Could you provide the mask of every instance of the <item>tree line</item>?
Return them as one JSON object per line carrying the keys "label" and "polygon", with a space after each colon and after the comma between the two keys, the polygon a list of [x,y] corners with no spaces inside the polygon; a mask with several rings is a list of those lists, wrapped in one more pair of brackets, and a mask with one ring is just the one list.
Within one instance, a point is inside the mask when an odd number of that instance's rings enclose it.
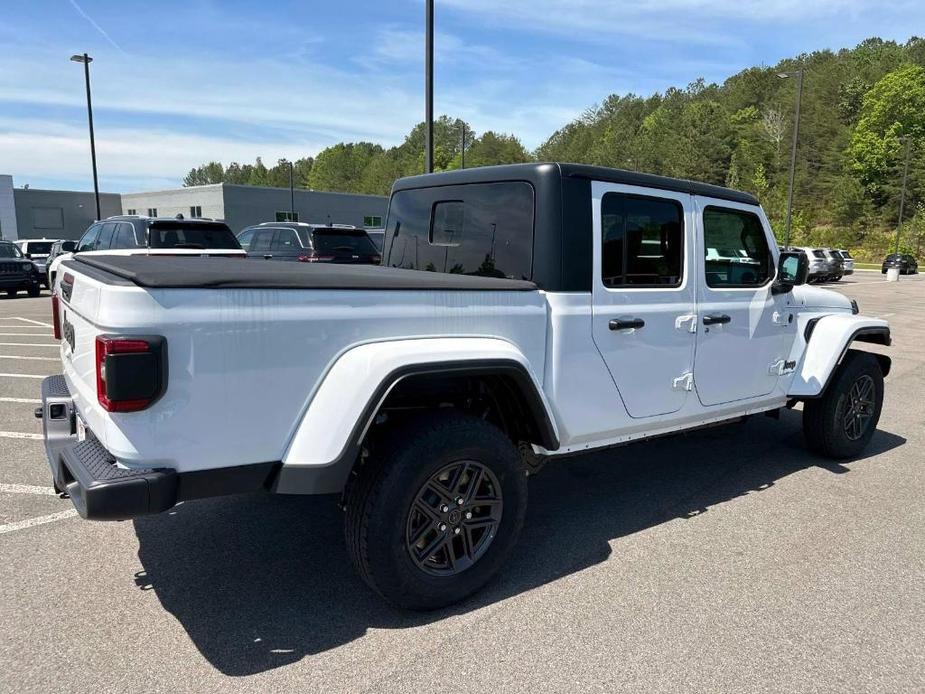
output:
{"label": "tree line", "polygon": [[[850,248],[862,259],[877,260],[891,250],[898,219],[902,172],[908,146],[909,164],[901,250],[919,254],[925,240],[925,41],[915,36],[903,44],[871,37],[852,49],[818,51],[783,60],[776,65],[747,68],[718,85],[699,79],[686,86],[651,95],[613,94],[554,133],[532,153],[513,135],[488,132],[479,135],[463,120],[443,116],[434,123],[434,168],[440,170],[537,160],[588,163],[698,180],[750,191],[759,197],[779,238],[784,230],[797,71],[802,69],[804,77],[795,178],[791,244]],[[293,163],[296,187],[386,195],[395,179],[424,171],[424,123],[417,124],[399,146],[386,148],[371,142],[339,143]],[[252,185],[289,186],[289,163],[282,159],[269,169],[259,159],[253,164],[211,162],[188,172],[183,185],[225,182]]]}

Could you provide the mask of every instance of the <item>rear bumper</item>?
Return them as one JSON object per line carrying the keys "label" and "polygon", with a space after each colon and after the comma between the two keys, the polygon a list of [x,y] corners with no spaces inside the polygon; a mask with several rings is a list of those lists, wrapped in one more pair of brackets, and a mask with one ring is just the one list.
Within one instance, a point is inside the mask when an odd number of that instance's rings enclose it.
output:
{"label": "rear bumper", "polygon": [[119,464],[115,457],[88,431],[86,440],[78,441],[76,430],[76,411],[63,376],[52,376],[43,380],[41,412],[46,453],[56,489],[69,495],[78,513],[84,518],[94,520],[123,520],[166,511],[181,501],[268,489],[277,471],[278,463],[263,463],[210,470],[179,473],[169,468],[129,468]]}

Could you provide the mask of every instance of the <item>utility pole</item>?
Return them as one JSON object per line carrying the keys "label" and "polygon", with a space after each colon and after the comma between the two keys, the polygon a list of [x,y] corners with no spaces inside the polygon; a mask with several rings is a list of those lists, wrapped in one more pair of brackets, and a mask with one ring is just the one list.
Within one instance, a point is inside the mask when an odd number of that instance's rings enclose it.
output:
{"label": "utility pole", "polygon": [[425,173],[433,173],[433,93],[434,45],[434,0],[426,0],[425,72]]}
{"label": "utility pole", "polygon": [[86,92],[92,165],[96,210],[96,220],[101,219],[101,211],[95,145],[90,81],[89,64],[94,59],[86,53],[72,55],[70,60],[74,62],[83,63],[84,67]]}
{"label": "utility pole", "polygon": [[907,183],[911,145],[911,137],[906,135],[901,138],[905,145],[904,164],[902,181],[898,223],[896,233],[894,253],[899,253],[899,249],[901,228],[903,223],[904,205]]}
{"label": "utility pole", "polygon": [[788,189],[786,222],[784,247],[789,247],[791,230],[793,196],[795,173],[795,168],[799,129],[801,102],[803,89],[804,69],[802,68],[794,72],[780,73],[777,76],[784,79],[791,77],[797,77],[797,92],[795,106],[795,112],[790,167]]}

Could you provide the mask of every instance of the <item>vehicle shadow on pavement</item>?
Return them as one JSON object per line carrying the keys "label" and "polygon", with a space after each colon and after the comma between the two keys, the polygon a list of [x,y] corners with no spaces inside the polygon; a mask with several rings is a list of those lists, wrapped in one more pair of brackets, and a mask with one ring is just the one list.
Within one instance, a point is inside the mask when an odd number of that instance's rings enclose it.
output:
{"label": "vehicle shadow on pavement", "polygon": [[[811,456],[803,447],[799,412],[783,412],[780,423],[758,416],[747,422],[629,446],[552,463],[530,482],[530,511],[515,554],[498,579],[474,597],[450,609],[429,613],[402,612],[386,605],[364,585],[351,567],[344,545],[341,514],[334,497],[243,496],[186,503],[165,514],[134,520],[143,571],[134,577],[141,590],[153,589],[164,608],[177,618],[206,660],[227,676],[245,676],[275,668],[356,640],[370,628],[399,629],[422,625],[506,599],[608,559],[612,540],[678,518],[689,518],[736,497],[769,488],[788,475],[815,465],[837,473],[849,472],[849,467]],[[903,437],[878,430],[862,460],[906,443]]]}

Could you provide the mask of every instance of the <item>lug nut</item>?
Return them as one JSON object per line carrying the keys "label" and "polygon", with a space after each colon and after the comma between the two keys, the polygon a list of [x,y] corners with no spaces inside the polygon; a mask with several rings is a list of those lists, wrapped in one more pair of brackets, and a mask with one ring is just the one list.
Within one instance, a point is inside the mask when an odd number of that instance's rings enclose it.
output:
{"label": "lug nut", "polygon": [[447,525],[443,523],[441,523],[439,527],[440,531],[446,531],[447,527]]}
{"label": "lug nut", "polygon": [[458,534],[457,535],[460,533],[460,529],[461,528],[458,527],[454,528],[454,534]]}
{"label": "lug nut", "polygon": [[464,501],[462,497],[461,497],[456,500],[457,505],[463,505]]}
{"label": "lug nut", "polygon": [[443,505],[442,507],[441,505],[441,511],[445,513],[449,511],[449,507],[447,505]]}
{"label": "lug nut", "polygon": [[472,519],[473,515],[471,511],[470,512],[466,512],[465,517],[468,520]]}

